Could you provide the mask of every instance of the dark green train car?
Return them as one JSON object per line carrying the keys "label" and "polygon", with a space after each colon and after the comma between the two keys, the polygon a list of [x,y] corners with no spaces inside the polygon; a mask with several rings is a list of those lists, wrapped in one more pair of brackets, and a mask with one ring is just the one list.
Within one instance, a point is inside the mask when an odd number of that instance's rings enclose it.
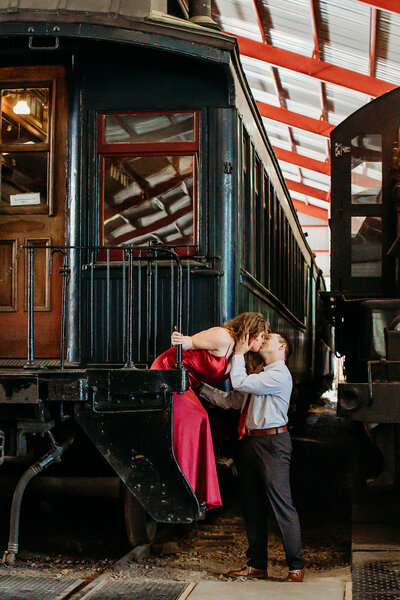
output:
{"label": "dark green train car", "polygon": [[273,327],[286,332],[294,341],[295,353],[291,366],[296,384],[307,401],[331,376],[329,338],[321,318],[318,293],[325,285],[301,229],[287,189],[242,70],[235,38],[220,32],[200,3],[189,16],[182,0],[127,2],[81,2],[65,1],[56,10],[50,0],[40,2],[40,10],[0,1],[1,182],[0,237],[2,276],[0,284],[0,459],[5,469],[14,462],[35,460],[47,439],[53,449],[42,468],[58,456],[71,434],[76,440],[69,453],[73,454],[85,433],[128,487],[126,513],[133,543],[132,523],[139,513],[134,497],[156,521],[191,522],[199,516],[199,505],[174,458],[171,440],[171,393],[186,388],[185,371],[178,367],[170,372],[148,371],[153,358],[169,346],[171,329],[177,324],[189,334],[224,321],[245,310],[265,312]]}

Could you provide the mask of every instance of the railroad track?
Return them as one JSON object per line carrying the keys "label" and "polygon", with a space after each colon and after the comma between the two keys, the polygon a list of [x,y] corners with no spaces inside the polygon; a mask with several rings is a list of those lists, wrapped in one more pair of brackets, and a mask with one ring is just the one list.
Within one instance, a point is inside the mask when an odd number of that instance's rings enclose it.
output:
{"label": "railroad track", "polygon": [[149,580],[141,581],[134,578],[122,578],[118,573],[133,560],[135,553],[135,548],[89,583],[76,577],[67,577],[59,579],[55,576],[48,576],[36,574],[19,573],[17,568],[0,570],[0,600],[133,600],[150,600],[185,600],[195,585],[182,582]]}

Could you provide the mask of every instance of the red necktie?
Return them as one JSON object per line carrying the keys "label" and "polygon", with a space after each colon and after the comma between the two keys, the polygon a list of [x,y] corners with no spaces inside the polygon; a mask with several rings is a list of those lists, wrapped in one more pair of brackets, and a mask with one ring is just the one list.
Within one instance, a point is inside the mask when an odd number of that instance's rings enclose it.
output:
{"label": "red necktie", "polygon": [[243,408],[242,409],[239,420],[238,429],[239,440],[242,439],[245,434],[246,430],[246,419],[248,411],[251,396],[249,395]]}

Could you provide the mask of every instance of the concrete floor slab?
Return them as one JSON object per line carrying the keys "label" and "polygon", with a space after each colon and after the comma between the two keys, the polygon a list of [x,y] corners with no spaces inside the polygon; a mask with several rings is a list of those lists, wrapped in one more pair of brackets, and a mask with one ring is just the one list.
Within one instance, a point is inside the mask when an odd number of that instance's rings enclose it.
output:
{"label": "concrete floor slab", "polygon": [[353,524],[352,535],[352,551],[370,551],[390,550],[397,551],[400,545],[400,532],[397,526],[383,524]]}
{"label": "concrete floor slab", "polygon": [[300,583],[295,583],[268,581],[259,581],[213,582],[209,581],[199,582],[186,598],[189,600],[323,600],[343,600],[345,588],[345,583],[335,578],[316,578]]}

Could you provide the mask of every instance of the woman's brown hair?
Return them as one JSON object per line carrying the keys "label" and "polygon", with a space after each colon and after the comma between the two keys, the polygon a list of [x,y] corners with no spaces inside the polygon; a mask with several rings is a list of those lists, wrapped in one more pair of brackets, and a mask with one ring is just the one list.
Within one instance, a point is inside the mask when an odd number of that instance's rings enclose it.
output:
{"label": "woman's brown hair", "polygon": [[261,313],[251,312],[245,312],[240,314],[224,324],[223,327],[227,329],[234,340],[237,341],[249,334],[249,338],[256,338],[263,331],[269,331],[269,323]]}
{"label": "woman's brown hair", "polygon": [[[261,313],[251,312],[245,312],[240,314],[224,324],[224,328],[228,330],[235,342],[249,334],[250,339],[253,338],[257,338],[260,333],[264,331],[269,332],[269,323]],[[248,352],[245,356],[246,369],[248,373],[252,373],[258,370],[263,362],[259,354],[252,352]]]}

